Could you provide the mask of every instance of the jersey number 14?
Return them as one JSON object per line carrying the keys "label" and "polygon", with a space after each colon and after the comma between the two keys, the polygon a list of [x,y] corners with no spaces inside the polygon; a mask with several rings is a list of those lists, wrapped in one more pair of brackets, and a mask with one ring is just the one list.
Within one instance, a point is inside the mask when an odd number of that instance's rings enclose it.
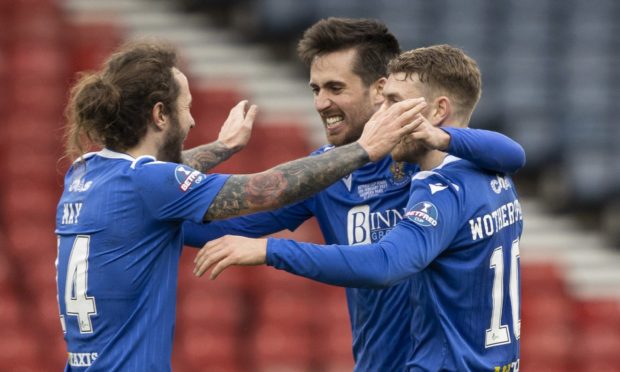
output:
{"label": "jersey number 14", "polygon": [[[93,331],[91,316],[97,314],[95,298],[87,296],[88,278],[88,263],[90,236],[78,235],[74,241],[71,251],[67,269],[64,293],[64,298],[66,314],[72,316],[76,316],[78,321],[80,333],[92,333]],[[61,323],[64,331],[66,331],[64,318],[61,314]]]}

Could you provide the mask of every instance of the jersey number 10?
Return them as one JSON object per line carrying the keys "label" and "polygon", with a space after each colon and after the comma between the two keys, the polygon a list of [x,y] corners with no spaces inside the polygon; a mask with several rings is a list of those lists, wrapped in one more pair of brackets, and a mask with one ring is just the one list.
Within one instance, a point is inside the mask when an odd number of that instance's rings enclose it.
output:
{"label": "jersey number 10", "polygon": [[[490,268],[494,270],[494,278],[492,292],[492,313],[491,317],[490,328],[486,330],[485,343],[485,348],[507,344],[511,342],[508,325],[502,325],[501,323],[504,295],[503,296],[504,280],[504,257],[503,247],[500,246],[494,250],[491,256],[490,263]],[[512,313],[513,331],[516,339],[520,338],[519,297],[519,240],[514,240],[510,252],[511,258],[510,262],[509,285],[509,293]]]}

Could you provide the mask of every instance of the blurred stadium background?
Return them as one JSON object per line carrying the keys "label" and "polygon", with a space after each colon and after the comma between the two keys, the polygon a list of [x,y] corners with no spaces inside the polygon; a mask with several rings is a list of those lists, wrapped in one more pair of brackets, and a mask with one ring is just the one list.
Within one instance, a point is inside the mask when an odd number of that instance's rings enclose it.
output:
{"label": "blurred stadium background", "polygon": [[[63,110],[68,90],[78,71],[96,68],[107,54],[125,40],[144,37],[166,38],[180,48],[194,95],[193,113],[198,124],[187,142],[187,147],[214,140],[231,106],[244,97],[260,105],[261,112],[249,146],[215,171],[241,173],[252,172],[304,155],[323,142],[323,130],[314,111],[306,71],[295,58],[294,47],[303,30],[318,19],[330,16],[381,18],[398,37],[404,50],[436,43],[449,43],[461,47],[480,62],[484,81],[484,94],[472,126],[502,131],[519,141],[526,149],[529,163],[516,177],[523,198],[526,228],[522,242],[522,371],[620,371],[620,165],[619,126],[620,72],[620,2],[613,0],[531,0],[509,1],[477,0],[311,0],[0,0],[0,171],[3,176],[0,191],[0,371],[57,371],[63,368],[66,352],[59,325],[54,276],[54,213],[67,161],[62,161]],[[350,333],[343,290],[316,284],[267,268],[231,270],[214,283],[191,276],[192,249],[187,249],[182,260],[173,364],[176,371],[351,371]],[[304,241],[322,241],[315,223],[309,221],[291,236]]]}

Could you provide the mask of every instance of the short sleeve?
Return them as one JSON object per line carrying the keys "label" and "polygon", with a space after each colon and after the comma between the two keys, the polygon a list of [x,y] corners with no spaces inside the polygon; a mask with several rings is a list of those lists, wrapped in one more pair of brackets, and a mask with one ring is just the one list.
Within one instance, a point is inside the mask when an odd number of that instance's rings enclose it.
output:
{"label": "short sleeve", "polygon": [[174,163],[160,162],[137,162],[134,166],[134,171],[132,175],[136,190],[142,198],[145,205],[155,218],[161,220],[189,220],[198,223],[202,221],[213,200],[228,179],[229,175],[212,174],[206,175],[188,166]]}

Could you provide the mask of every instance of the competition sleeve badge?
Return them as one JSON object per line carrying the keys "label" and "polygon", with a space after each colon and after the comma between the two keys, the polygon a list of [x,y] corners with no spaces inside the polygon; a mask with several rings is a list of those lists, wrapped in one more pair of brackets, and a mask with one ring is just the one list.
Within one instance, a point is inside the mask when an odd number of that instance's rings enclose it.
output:
{"label": "competition sleeve badge", "polygon": [[411,209],[407,211],[405,215],[408,219],[417,224],[424,227],[434,227],[438,225],[438,211],[434,204],[428,201],[424,201],[414,205]]}
{"label": "competition sleeve badge", "polygon": [[184,165],[178,165],[175,169],[175,177],[180,186],[181,191],[185,192],[191,188],[195,184],[199,184],[203,180],[205,176],[200,172],[189,167]]}

